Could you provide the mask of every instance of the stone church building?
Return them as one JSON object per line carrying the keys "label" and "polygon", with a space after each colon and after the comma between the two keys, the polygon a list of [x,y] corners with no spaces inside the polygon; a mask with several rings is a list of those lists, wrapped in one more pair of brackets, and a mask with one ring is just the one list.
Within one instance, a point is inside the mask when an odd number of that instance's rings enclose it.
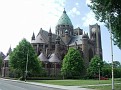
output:
{"label": "stone church building", "polygon": [[38,57],[43,63],[47,72],[47,73],[52,74],[52,73],[56,74],[60,71],[61,63],[64,57],[67,52],[69,47],[73,47],[79,50],[81,53],[84,60],[84,64],[86,68],[87,68],[91,59],[94,55],[99,55],[102,59],[102,52],[101,39],[101,35],[100,26],[97,24],[93,25],[89,25],[89,36],[88,33],[86,33],[81,29],[79,27],[75,28],[74,27],[72,23],[65,10],[64,10],[55,28],[55,34],[51,33],[51,27],[50,30],[46,31],[41,28],[36,38],[34,32],[31,39],[31,43],[35,50],[38,56]]}

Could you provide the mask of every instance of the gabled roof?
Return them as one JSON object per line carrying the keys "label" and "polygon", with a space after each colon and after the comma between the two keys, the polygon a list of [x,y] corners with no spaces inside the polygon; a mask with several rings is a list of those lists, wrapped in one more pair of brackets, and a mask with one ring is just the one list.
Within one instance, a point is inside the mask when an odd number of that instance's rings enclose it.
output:
{"label": "gabled roof", "polygon": [[42,53],[37,57],[41,60],[39,61],[48,62],[48,60],[44,54]]}
{"label": "gabled roof", "polygon": [[[44,30],[41,29],[43,28],[41,28],[38,34],[35,39],[36,40],[32,40],[31,43],[48,43],[49,38],[48,37],[48,32]],[[52,34],[52,42],[55,42],[56,36],[58,35]]]}
{"label": "gabled roof", "polygon": [[34,41],[33,39],[31,43],[46,43],[46,40],[44,39],[42,33],[43,35],[43,30],[40,30],[40,31],[36,37]]}
{"label": "gabled roof", "polygon": [[49,59],[49,62],[55,63],[59,63],[60,61],[58,57],[54,52],[53,55],[52,53]]}
{"label": "gabled roof", "polygon": [[[49,40],[48,33],[47,31],[40,29],[39,33],[38,34],[35,39],[36,40],[33,40],[30,42],[34,44],[35,43],[48,43]],[[52,34],[52,42],[55,42],[57,35],[56,34]],[[64,44],[62,40],[59,41],[61,42],[59,43]]]}

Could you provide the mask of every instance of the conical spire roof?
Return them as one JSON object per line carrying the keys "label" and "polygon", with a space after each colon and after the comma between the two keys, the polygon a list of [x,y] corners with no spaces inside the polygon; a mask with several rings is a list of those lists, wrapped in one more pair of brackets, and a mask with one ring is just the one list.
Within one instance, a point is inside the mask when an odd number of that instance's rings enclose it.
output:
{"label": "conical spire roof", "polygon": [[8,48],[7,56],[12,52],[11,45],[9,49]]}
{"label": "conical spire roof", "polygon": [[56,63],[60,62],[59,58],[58,57],[54,52],[50,57],[49,60],[49,62]]}
{"label": "conical spire roof", "polygon": [[67,14],[66,13],[65,8],[63,12],[63,13],[58,21],[57,25],[66,25],[73,26],[71,21]]}
{"label": "conical spire roof", "polygon": [[35,35],[33,31],[32,40],[35,40]]}
{"label": "conical spire roof", "polygon": [[50,26],[49,33],[51,33],[51,28]]}
{"label": "conical spire roof", "polygon": [[45,62],[49,61],[48,60],[46,57],[43,53],[43,51],[38,57],[41,61]]}

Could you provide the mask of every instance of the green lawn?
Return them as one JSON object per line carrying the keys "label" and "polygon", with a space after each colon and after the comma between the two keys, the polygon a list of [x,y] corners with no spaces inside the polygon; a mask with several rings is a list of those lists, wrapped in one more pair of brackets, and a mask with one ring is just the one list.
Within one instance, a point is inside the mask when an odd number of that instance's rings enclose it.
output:
{"label": "green lawn", "polygon": [[[100,80],[100,83],[99,80],[31,80],[29,81],[42,83],[51,84],[57,85],[70,86],[78,86],[91,85],[104,84],[111,84],[111,80]],[[115,83],[121,83],[121,79],[117,79],[116,81],[115,79]]]}
{"label": "green lawn", "polygon": [[[111,84],[111,79],[109,80],[100,80],[100,83],[99,80],[30,80],[28,81],[41,83],[52,84],[56,85],[69,86],[81,86],[79,87],[89,88],[97,90],[111,90],[112,86],[111,85],[103,86],[85,86],[88,85],[94,85],[107,84]],[[114,89],[117,90],[121,90],[121,82],[121,78],[119,79],[115,79],[114,82],[115,84]],[[120,83],[120,84],[116,84],[116,83]]]}
{"label": "green lawn", "polygon": [[[86,87],[84,88],[89,88],[99,90],[112,90],[112,86],[110,85],[108,86],[92,86]],[[121,90],[121,84],[115,84],[114,87],[115,90]]]}

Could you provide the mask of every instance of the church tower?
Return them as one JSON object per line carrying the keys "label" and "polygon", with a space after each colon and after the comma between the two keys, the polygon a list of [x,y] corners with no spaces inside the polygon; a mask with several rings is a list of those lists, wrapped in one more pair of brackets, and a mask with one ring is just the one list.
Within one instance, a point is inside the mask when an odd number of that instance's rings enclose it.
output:
{"label": "church tower", "polygon": [[94,25],[89,25],[90,33],[90,38],[93,42],[95,46],[95,54],[100,56],[101,60],[102,58],[102,49],[101,38],[101,34],[100,27],[97,23]]}
{"label": "church tower", "polygon": [[87,68],[89,64],[89,58],[88,55],[89,57],[88,47],[88,43],[89,39],[88,35],[84,33],[82,36],[82,48],[84,61],[85,68]]}

